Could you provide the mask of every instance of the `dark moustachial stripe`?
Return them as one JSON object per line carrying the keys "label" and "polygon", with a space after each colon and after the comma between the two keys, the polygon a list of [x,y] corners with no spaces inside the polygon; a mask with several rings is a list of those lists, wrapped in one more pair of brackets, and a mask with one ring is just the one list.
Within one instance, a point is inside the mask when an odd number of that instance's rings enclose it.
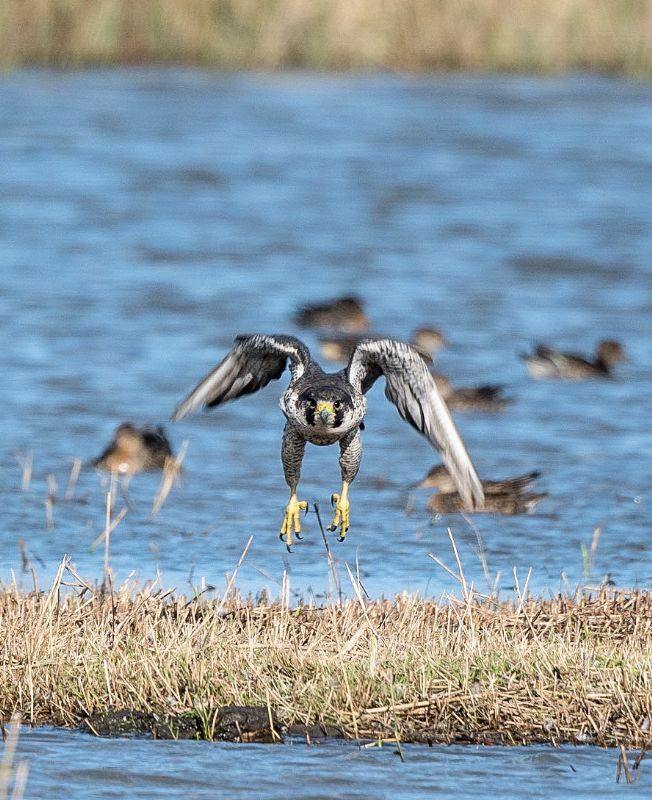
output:
{"label": "dark moustachial stripe", "polygon": [[306,421],[310,426],[314,426],[315,422],[315,407],[309,404],[305,405],[306,413]]}

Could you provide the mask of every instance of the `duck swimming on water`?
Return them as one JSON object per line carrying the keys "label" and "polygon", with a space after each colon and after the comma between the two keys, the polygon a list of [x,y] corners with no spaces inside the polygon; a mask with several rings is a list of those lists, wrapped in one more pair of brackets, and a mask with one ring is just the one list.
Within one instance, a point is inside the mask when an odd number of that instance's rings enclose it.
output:
{"label": "duck swimming on water", "polygon": [[[476,512],[495,513],[514,515],[532,513],[539,502],[546,497],[546,493],[496,493],[486,495],[483,507],[475,509]],[[434,513],[452,513],[464,511],[464,505],[459,493],[438,493],[431,496],[427,502],[427,509]]]}
{"label": "duck swimming on water", "polygon": [[604,339],[598,345],[595,360],[589,360],[577,354],[558,351],[541,344],[537,346],[532,354],[522,354],[521,358],[525,361],[527,370],[531,377],[537,379],[552,379],[556,378],[576,380],[611,377],[613,365],[626,359],[624,348],[618,341]]}
{"label": "duck swimming on water", "polygon": [[[484,504],[474,510],[479,512],[508,514],[510,515],[531,513],[539,502],[546,497],[548,493],[535,493],[530,491],[534,482],[541,475],[537,470],[513,478],[500,480],[480,480],[484,495]],[[430,497],[427,502],[427,510],[436,513],[452,513],[465,510],[462,501],[449,472],[445,465],[437,465],[430,470],[426,476],[415,488],[438,488],[438,492]]]}
{"label": "duck swimming on water", "polygon": [[504,395],[502,386],[495,384],[487,384],[474,387],[454,388],[449,379],[442,374],[433,372],[432,374],[441,394],[450,410],[465,412],[465,411],[486,413],[496,413],[504,410],[511,400]]}
{"label": "duck swimming on water", "polygon": [[307,304],[298,309],[294,316],[294,321],[299,327],[308,328],[323,328],[346,333],[359,333],[368,330],[369,322],[360,299],[355,296],[343,296],[334,299],[311,304]]}
{"label": "duck swimming on water", "polygon": [[122,423],[116,430],[113,439],[100,456],[94,459],[92,463],[96,468],[125,475],[131,475],[144,471],[156,471],[164,468],[168,460],[174,457],[171,447],[163,426],[159,425],[153,428],[148,426],[139,429],[131,423]]}
{"label": "duck swimming on water", "polygon": [[[327,335],[323,334],[318,337],[321,355],[329,361],[346,363],[357,345],[365,338],[378,338],[377,336],[362,334],[355,335],[337,334]],[[446,345],[446,340],[443,333],[437,328],[422,326],[412,332],[409,342],[424,358],[428,363],[432,363],[434,355]]]}
{"label": "duck swimming on water", "polygon": [[[513,478],[498,480],[480,480],[486,498],[487,494],[523,492],[531,488],[533,484],[542,474],[538,471],[532,471]],[[449,471],[444,465],[440,464],[432,468],[427,474],[414,488],[436,488],[443,493],[450,493],[455,492],[456,488]]]}

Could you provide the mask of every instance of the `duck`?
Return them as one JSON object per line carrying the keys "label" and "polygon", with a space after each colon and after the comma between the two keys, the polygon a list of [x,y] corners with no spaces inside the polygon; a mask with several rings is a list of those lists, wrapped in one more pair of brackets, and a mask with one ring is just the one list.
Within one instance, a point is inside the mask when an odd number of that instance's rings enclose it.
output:
{"label": "duck", "polygon": [[[364,339],[367,335],[349,335],[341,334],[327,335],[323,334],[318,337],[321,355],[328,361],[346,363],[357,345]],[[447,344],[444,334],[437,328],[422,326],[415,329],[411,334],[409,342],[423,357],[429,365],[433,363],[433,356]]]}
{"label": "duck", "polygon": [[132,475],[144,471],[153,471],[162,470],[168,461],[174,457],[170,443],[162,426],[138,428],[130,423],[126,422],[118,426],[110,443],[100,456],[93,460],[92,464],[95,468],[125,475]]}
{"label": "duck", "polygon": [[[482,485],[485,495],[492,494],[523,492],[531,488],[533,484],[541,475],[541,471],[532,471],[512,478],[497,480],[481,480]],[[455,485],[448,470],[442,463],[433,467],[421,481],[414,486],[414,488],[436,488],[442,493],[451,493],[456,492]]]}
{"label": "duck", "polygon": [[369,321],[364,311],[362,301],[355,295],[337,297],[326,301],[304,305],[296,311],[293,319],[296,325],[303,328],[320,328],[347,333],[359,333],[369,330]]}
{"label": "duck", "polygon": [[589,360],[577,354],[558,351],[542,344],[537,345],[532,354],[521,354],[529,374],[532,378],[539,379],[561,378],[562,379],[579,380],[595,378],[607,378],[612,376],[612,369],[615,364],[626,359],[626,355],[622,344],[616,340],[604,339],[598,343],[595,360]]}
{"label": "duck", "polygon": [[[475,509],[476,512],[495,513],[510,515],[532,513],[539,502],[546,497],[548,493],[537,493],[530,491],[535,480],[540,477],[540,471],[532,471],[514,478],[498,480],[480,480],[484,493],[484,505]],[[434,513],[451,513],[465,510],[462,500],[456,489],[449,472],[444,465],[437,465],[431,469],[423,480],[413,488],[438,488],[438,492],[430,496],[427,502],[427,509]]]}
{"label": "duck", "polygon": [[434,356],[442,349],[446,347],[448,343],[446,337],[439,328],[427,326],[420,326],[413,330],[410,337],[410,344],[423,354]]}
{"label": "duck", "polygon": [[504,396],[504,388],[496,384],[486,384],[475,387],[455,388],[447,377],[440,373],[432,372],[433,377],[442,396],[450,410],[464,412],[489,412],[493,413],[503,411],[510,402],[510,398]]}
{"label": "duck", "polygon": [[[546,497],[547,493],[496,492],[485,496],[484,506],[475,509],[473,513],[496,513],[508,515],[531,514],[539,502]],[[463,511],[464,507],[462,499],[457,492],[451,493],[435,493],[427,500],[427,510],[433,513],[453,513]]]}

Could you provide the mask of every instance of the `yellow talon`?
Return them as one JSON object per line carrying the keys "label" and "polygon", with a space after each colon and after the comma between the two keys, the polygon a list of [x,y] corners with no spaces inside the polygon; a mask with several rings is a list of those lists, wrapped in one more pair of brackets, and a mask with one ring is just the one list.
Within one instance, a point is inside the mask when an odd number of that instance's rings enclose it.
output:
{"label": "yellow talon", "polygon": [[285,509],[285,514],[280,533],[281,538],[285,539],[286,545],[289,549],[292,543],[292,531],[297,535],[301,533],[300,512],[307,509],[308,505],[307,501],[298,501],[296,494],[292,494],[288,503]]}
{"label": "yellow talon", "polygon": [[334,506],[335,511],[332,523],[329,530],[334,531],[340,528],[339,541],[343,541],[348,531],[350,523],[349,518],[349,514],[350,504],[348,498],[348,484],[343,482],[341,495],[334,493],[331,497],[331,502]]}

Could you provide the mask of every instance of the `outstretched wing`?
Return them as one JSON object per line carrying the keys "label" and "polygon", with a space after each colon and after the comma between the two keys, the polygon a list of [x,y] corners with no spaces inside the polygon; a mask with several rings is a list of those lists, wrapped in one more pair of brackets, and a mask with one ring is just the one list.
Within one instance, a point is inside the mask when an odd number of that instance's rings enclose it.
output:
{"label": "outstretched wing", "polygon": [[400,341],[384,338],[365,340],[359,343],[353,352],[347,368],[348,379],[357,390],[366,393],[380,376],[384,374],[386,381],[385,396],[396,406],[401,417],[429,440],[439,451],[451,474],[465,505],[470,508],[483,506],[484,496],[481,484],[465,446],[458,432],[447,406],[441,396],[433,378],[419,353],[411,346]]}
{"label": "outstretched wing", "polygon": [[290,359],[290,368],[293,381],[300,377],[311,360],[309,349],[298,339],[292,336],[255,334],[257,335],[240,335],[235,338],[233,347],[227,355],[213,370],[201,380],[193,390],[176,408],[172,418],[177,421],[199,406],[211,407],[259,390],[265,386],[272,380],[280,378]]}

